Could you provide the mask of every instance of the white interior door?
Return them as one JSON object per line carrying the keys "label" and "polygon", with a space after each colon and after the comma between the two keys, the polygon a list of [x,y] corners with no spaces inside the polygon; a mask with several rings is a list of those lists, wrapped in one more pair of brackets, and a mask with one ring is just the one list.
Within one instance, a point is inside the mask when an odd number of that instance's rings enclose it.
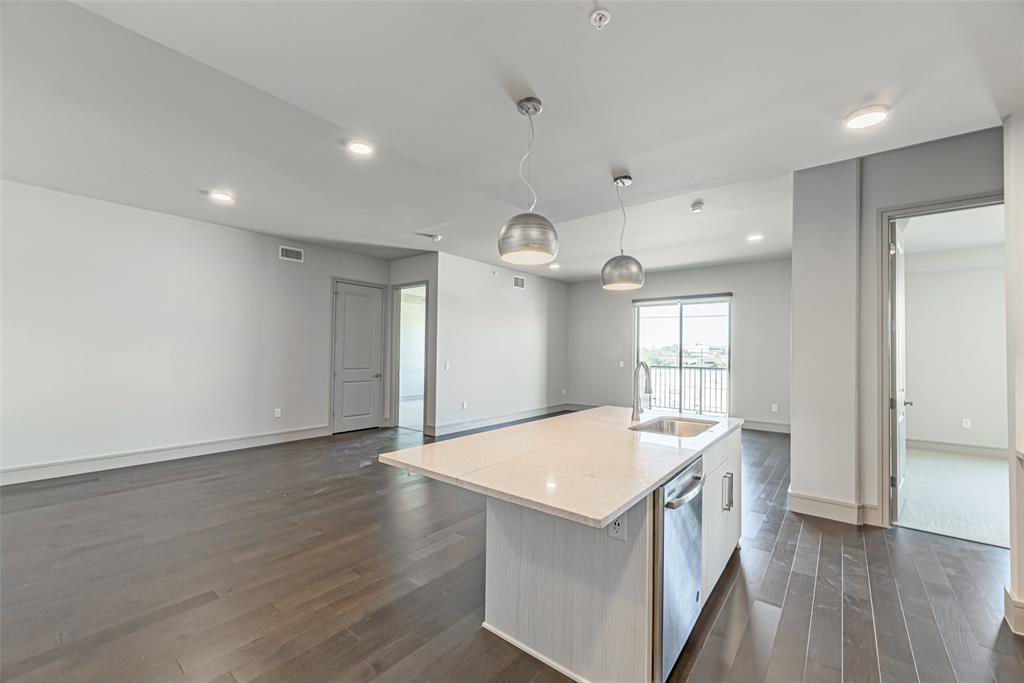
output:
{"label": "white interior door", "polygon": [[337,283],[335,287],[335,328],[332,431],[336,433],[360,429],[380,427],[382,423],[383,289],[347,283]]}
{"label": "white interior door", "polygon": [[906,319],[905,254],[900,221],[892,221],[890,225],[890,251],[891,271],[890,289],[892,294],[891,312],[892,394],[893,400],[891,406],[894,456],[891,460],[891,485],[890,514],[892,523],[897,521],[900,507],[900,491],[906,476],[907,462],[907,407],[911,403],[907,400],[906,385]]}

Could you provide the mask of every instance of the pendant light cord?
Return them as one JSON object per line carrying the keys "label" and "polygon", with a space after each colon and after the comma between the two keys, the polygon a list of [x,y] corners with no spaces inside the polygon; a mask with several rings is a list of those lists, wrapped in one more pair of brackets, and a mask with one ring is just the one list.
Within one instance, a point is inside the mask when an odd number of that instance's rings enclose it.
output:
{"label": "pendant light cord", "polygon": [[537,195],[534,189],[528,180],[528,166],[527,169],[527,174],[524,175],[524,168],[533,149],[535,133],[534,124],[532,115],[528,115],[529,121],[529,128],[528,149],[521,159],[519,166],[519,176],[521,181],[529,191],[531,200],[527,212],[533,212],[538,202]]}
{"label": "pendant light cord", "polygon": [[616,184],[616,192],[622,215],[622,225],[620,233],[620,255],[624,254],[623,246],[624,232],[625,232],[627,219],[622,196],[622,187]]}

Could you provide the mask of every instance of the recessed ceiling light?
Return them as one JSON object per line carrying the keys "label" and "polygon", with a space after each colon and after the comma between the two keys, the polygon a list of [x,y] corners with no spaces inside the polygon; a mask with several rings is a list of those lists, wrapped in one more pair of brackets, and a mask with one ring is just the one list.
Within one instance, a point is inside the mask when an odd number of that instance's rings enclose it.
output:
{"label": "recessed ceiling light", "polygon": [[230,191],[222,190],[211,190],[207,192],[209,198],[214,202],[226,205],[231,205],[235,204],[235,197]]}
{"label": "recessed ceiling light", "polygon": [[363,156],[367,156],[373,153],[373,146],[368,142],[361,140],[353,140],[348,143],[347,146],[348,151],[356,155]]}
{"label": "recessed ceiling light", "polygon": [[758,233],[754,233],[747,236],[747,241],[752,242],[758,242],[763,240],[764,236]]}
{"label": "recessed ceiling light", "polygon": [[551,263],[550,265],[549,263],[549,268],[553,270],[557,270],[561,267],[559,263]]}
{"label": "recessed ceiling light", "polygon": [[887,105],[877,104],[864,107],[851,112],[844,120],[844,124],[847,128],[854,129],[860,129],[870,127],[878,124],[884,121],[888,117],[889,109]]}
{"label": "recessed ceiling light", "polygon": [[696,213],[701,213],[704,209],[704,204],[703,200],[698,199],[693,202],[690,206],[691,212]]}

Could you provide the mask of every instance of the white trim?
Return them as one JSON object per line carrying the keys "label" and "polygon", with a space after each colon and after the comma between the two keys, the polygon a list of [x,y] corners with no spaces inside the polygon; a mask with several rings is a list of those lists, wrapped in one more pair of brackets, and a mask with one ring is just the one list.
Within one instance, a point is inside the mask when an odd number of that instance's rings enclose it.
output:
{"label": "white trim", "polygon": [[793,512],[858,525],[862,523],[862,510],[860,505],[850,502],[824,498],[795,492],[790,487],[789,494],[789,509]]}
{"label": "white trim", "polygon": [[520,642],[484,621],[480,626],[519,649],[546,664],[565,676],[579,683],[590,683],[589,680],[573,672],[562,665]]}
{"label": "white trim", "polygon": [[1007,455],[1007,446],[1002,448],[944,442],[940,442],[918,439],[907,439],[907,447],[916,449],[966,455],[972,455],[1005,459]]}
{"label": "white trim", "polygon": [[5,485],[47,479],[191,457],[330,435],[329,425],[318,425],[244,436],[229,437],[203,441],[75,458],[30,465],[0,468],[0,484]]}
{"label": "white trim", "polygon": [[1008,585],[1004,590],[1004,616],[1011,631],[1019,635],[1024,636],[1024,599],[1019,599],[1013,596]]}
{"label": "white trim", "polygon": [[889,245],[892,238],[889,224],[897,219],[945,212],[982,206],[1005,204],[1005,192],[997,192],[925,203],[878,209],[876,229],[879,239],[878,262],[880,270],[879,275],[878,308],[879,336],[875,341],[879,355],[877,408],[879,418],[877,463],[879,475],[876,482],[865,482],[875,485],[881,512],[881,526],[888,527],[892,524],[891,502],[895,491],[888,484],[892,475],[892,462],[895,457],[893,421],[894,416],[889,406],[892,393],[892,382],[894,371],[894,359],[890,348],[892,331],[891,320],[892,285]]}
{"label": "white trim", "polygon": [[763,421],[744,418],[743,429],[761,431],[789,434],[791,430],[789,423],[773,421]]}
{"label": "white trim", "polygon": [[542,408],[534,409],[462,422],[439,425],[425,425],[425,432],[428,427],[434,436],[448,435],[479,428],[497,425],[521,419],[540,416],[559,411],[572,409],[575,404],[562,403]]}

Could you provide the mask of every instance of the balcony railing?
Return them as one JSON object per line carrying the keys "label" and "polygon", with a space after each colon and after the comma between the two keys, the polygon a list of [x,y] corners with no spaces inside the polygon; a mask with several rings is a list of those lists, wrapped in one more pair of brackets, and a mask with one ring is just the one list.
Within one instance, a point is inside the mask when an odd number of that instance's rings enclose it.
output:
{"label": "balcony railing", "polygon": [[729,370],[725,368],[714,368],[695,366],[674,367],[668,366],[651,366],[653,395],[651,407],[708,414],[723,415],[728,413]]}

